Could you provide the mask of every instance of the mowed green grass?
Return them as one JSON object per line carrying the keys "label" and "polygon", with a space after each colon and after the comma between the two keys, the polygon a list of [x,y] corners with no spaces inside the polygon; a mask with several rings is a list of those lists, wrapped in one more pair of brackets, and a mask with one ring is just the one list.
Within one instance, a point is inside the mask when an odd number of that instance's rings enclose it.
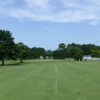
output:
{"label": "mowed green grass", "polygon": [[100,61],[94,61],[80,62],[74,61],[70,62],[66,60],[25,60],[23,64],[19,64],[18,61],[5,61],[6,65],[4,66],[0,66],[0,100],[100,100]]}

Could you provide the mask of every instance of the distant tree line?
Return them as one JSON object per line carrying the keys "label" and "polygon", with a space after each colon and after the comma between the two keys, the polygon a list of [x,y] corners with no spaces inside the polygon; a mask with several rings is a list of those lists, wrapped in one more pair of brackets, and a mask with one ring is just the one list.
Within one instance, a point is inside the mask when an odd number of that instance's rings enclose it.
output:
{"label": "distant tree line", "polygon": [[42,58],[46,59],[48,55],[49,60],[52,56],[53,59],[61,59],[70,58],[68,57],[73,58],[77,58],[77,55],[91,55],[93,57],[100,57],[100,46],[97,46],[93,44],[83,44],[83,45],[72,43],[73,44],[68,44],[67,46],[63,43],[61,43],[59,44],[57,49],[53,51],[49,50],[46,51],[44,48],[38,47],[39,48],[35,47],[29,48],[28,46],[21,42],[17,43],[17,45],[14,41],[14,37],[13,39],[12,34],[10,31],[2,30],[0,30],[0,60],[2,60],[2,65],[4,65],[4,59],[10,60],[8,59],[13,59],[15,60],[20,59],[21,64],[22,63],[24,59],[40,59],[40,57],[44,57]]}

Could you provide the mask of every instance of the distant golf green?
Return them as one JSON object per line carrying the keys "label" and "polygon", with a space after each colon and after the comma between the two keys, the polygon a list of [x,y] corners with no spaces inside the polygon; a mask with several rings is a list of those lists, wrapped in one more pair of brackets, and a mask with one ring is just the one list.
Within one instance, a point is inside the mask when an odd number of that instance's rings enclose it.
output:
{"label": "distant golf green", "polygon": [[66,60],[27,60],[22,64],[20,64],[19,61],[5,61],[5,66],[0,66],[0,100],[100,100],[100,61],[89,61],[85,62],[73,61],[70,62]]}

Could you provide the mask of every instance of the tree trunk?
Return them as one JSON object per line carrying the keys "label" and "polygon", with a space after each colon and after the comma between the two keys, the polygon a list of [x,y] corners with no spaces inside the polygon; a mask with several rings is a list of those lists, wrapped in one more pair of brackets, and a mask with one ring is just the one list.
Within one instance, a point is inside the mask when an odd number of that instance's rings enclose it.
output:
{"label": "tree trunk", "polygon": [[2,54],[2,65],[4,65],[4,54]]}

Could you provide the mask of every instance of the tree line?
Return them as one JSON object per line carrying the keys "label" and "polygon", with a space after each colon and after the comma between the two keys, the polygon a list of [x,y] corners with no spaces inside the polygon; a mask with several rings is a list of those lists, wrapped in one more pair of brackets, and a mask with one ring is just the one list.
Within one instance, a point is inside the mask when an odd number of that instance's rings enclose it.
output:
{"label": "tree line", "polygon": [[40,57],[44,57],[42,58],[46,59],[48,55],[49,60],[52,56],[53,59],[63,59],[67,58],[71,57],[69,58],[74,58],[78,55],[90,55],[91,53],[92,57],[100,57],[100,46],[97,46],[93,44],[84,44],[82,45],[73,43],[66,46],[65,43],[61,43],[59,44],[57,49],[52,51],[53,50],[47,50],[47,51],[43,48],[40,47],[36,48],[38,47],[33,47],[31,48],[26,45],[25,44],[21,42],[17,43],[14,42],[14,37],[12,37],[12,33],[10,31],[4,30],[0,30],[0,60],[2,60],[2,65],[4,65],[4,59],[10,60],[8,59],[13,59],[15,60],[20,59],[21,64],[22,63],[24,59],[40,59]]}

